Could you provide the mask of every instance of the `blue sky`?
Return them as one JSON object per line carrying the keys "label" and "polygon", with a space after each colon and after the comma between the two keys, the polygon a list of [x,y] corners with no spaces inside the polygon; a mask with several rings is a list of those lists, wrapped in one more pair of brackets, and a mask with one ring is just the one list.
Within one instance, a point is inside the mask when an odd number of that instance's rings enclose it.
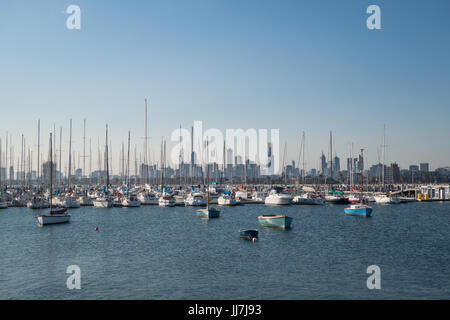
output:
{"label": "blue sky", "polygon": [[[63,140],[67,144],[69,118],[73,119],[74,150],[82,150],[82,120],[87,117],[87,135],[93,139],[93,168],[96,164],[97,137],[103,141],[105,123],[109,123],[114,153],[118,152],[130,128],[133,142],[142,150],[144,97],[150,100],[149,122],[152,147],[158,159],[161,136],[169,139],[170,133],[181,125],[189,129],[195,120],[202,120],[204,128],[279,128],[281,145],[287,142],[289,160],[297,160],[301,130],[306,132],[306,159],[308,168],[318,167],[321,150],[328,154],[329,130],[333,131],[334,149],[342,159],[348,156],[350,142],[356,150],[363,147],[370,163],[376,163],[384,123],[387,125],[387,161],[397,161],[402,168],[412,163],[429,162],[432,168],[450,165],[449,131],[450,65],[449,59],[450,5],[449,1],[266,1],[230,0],[142,1],[56,0],[24,1],[17,0],[0,2],[0,133],[3,138],[7,131],[13,135],[16,150],[20,149],[20,134],[24,134],[32,149],[36,149],[37,118],[41,119],[43,145],[53,124],[63,127]],[[65,10],[71,3],[81,7],[81,30],[67,30]],[[366,8],[373,3],[381,7],[381,30],[368,30]]]}

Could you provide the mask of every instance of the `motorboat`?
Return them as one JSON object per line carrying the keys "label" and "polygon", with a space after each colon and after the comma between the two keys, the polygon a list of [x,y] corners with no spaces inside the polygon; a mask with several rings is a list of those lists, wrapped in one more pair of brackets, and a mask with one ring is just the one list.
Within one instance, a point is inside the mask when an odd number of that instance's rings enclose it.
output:
{"label": "motorboat", "polygon": [[324,203],[324,199],[320,196],[313,193],[311,193],[307,192],[300,195],[295,196],[292,201],[293,204],[308,205],[323,205]]}
{"label": "motorboat", "polygon": [[268,195],[265,199],[265,204],[268,205],[288,205],[291,203],[292,197],[289,193],[283,192],[278,193],[276,190],[271,190]]}

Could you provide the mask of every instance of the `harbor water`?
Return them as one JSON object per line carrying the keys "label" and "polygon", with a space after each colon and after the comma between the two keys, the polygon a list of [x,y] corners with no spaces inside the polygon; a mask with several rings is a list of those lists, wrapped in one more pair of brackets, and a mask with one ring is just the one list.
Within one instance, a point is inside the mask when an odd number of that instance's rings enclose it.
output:
{"label": "harbor water", "polygon": [[[216,219],[206,220],[198,218],[194,207],[163,208],[156,206],[144,206],[137,208],[98,209],[91,207],[70,210],[71,223],[39,227],[35,216],[39,212],[24,208],[9,208],[0,212],[0,299],[422,299],[450,299],[450,274],[447,269],[450,258],[450,203],[433,202],[393,205],[373,205],[373,217],[367,218],[345,215],[343,205],[269,207],[264,205],[250,205],[221,208],[221,216]],[[293,217],[292,229],[288,230],[264,228],[259,226],[257,217],[263,214],[285,214]],[[381,290],[369,290],[366,283],[369,276],[366,269],[372,265],[380,266],[381,273]],[[66,285],[68,275],[67,266],[78,265],[81,271],[81,289],[69,290]],[[259,229],[259,239],[255,243],[239,238],[239,228]]]}

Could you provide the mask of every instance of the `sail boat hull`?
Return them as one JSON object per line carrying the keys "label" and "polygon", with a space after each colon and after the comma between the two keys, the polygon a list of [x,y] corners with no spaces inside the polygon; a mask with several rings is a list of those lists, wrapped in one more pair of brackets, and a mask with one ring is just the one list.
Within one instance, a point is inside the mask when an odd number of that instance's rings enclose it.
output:
{"label": "sail boat hull", "polygon": [[204,208],[206,209],[201,209],[197,210],[197,216],[203,218],[216,218],[220,216],[220,212],[218,209],[212,208]]}
{"label": "sail boat hull", "polygon": [[70,222],[70,219],[71,215],[69,214],[53,215],[50,214],[46,215],[40,215],[37,217],[39,225],[44,225],[55,224],[66,223]]}
{"label": "sail boat hull", "polygon": [[281,215],[263,215],[265,216],[260,216],[259,215],[258,220],[261,225],[265,227],[269,227],[287,229],[291,227],[292,221],[292,217]]}

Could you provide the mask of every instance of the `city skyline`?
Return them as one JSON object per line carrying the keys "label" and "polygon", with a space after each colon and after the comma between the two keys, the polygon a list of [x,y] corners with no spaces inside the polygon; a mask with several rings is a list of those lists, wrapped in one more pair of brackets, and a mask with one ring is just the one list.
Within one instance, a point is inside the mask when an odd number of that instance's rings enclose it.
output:
{"label": "city skyline", "polygon": [[[83,119],[87,119],[87,137],[92,139],[93,154],[97,153],[97,138],[104,145],[104,125],[109,124],[112,143],[113,170],[117,172],[122,142],[126,144],[127,132],[131,130],[132,147],[142,151],[144,131],[144,99],[149,98],[149,142],[153,160],[158,159],[161,137],[165,137],[171,149],[170,134],[180,126],[189,130],[195,120],[202,120],[205,128],[232,129],[280,129],[280,155],[287,142],[286,162],[297,161],[302,130],[306,133],[305,159],[307,169],[320,168],[319,157],[323,151],[328,159],[329,132],[333,131],[333,153],[346,160],[353,142],[355,152],[363,147],[369,165],[377,163],[383,128],[386,123],[386,163],[397,162],[402,168],[428,161],[431,170],[449,165],[450,149],[445,141],[449,107],[450,64],[445,54],[450,46],[446,35],[450,25],[444,14],[449,5],[444,0],[424,7],[424,1],[377,2],[382,11],[382,30],[369,30],[365,27],[367,2],[327,3],[328,9],[313,3],[286,1],[282,6],[262,0],[257,6],[240,1],[229,3],[202,1],[183,3],[151,2],[138,9],[116,3],[106,4],[78,1],[82,14],[81,30],[68,30],[65,24],[67,17],[65,10],[69,3],[16,1],[0,4],[0,35],[6,49],[0,52],[2,71],[0,76],[1,96],[0,136],[5,147],[6,132],[13,137],[16,160],[23,133],[36,161],[37,139],[37,119],[41,119],[41,148],[45,160],[48,133],[63,126],[63,161],[67,164],[69,119],[73,118],[73,149],[82,153]],[[412,27],[409,21],[419,21],[419,28]],[[92,168],[97,167],[94,155]],[[276,25],[267,22],[276,19]]]}

